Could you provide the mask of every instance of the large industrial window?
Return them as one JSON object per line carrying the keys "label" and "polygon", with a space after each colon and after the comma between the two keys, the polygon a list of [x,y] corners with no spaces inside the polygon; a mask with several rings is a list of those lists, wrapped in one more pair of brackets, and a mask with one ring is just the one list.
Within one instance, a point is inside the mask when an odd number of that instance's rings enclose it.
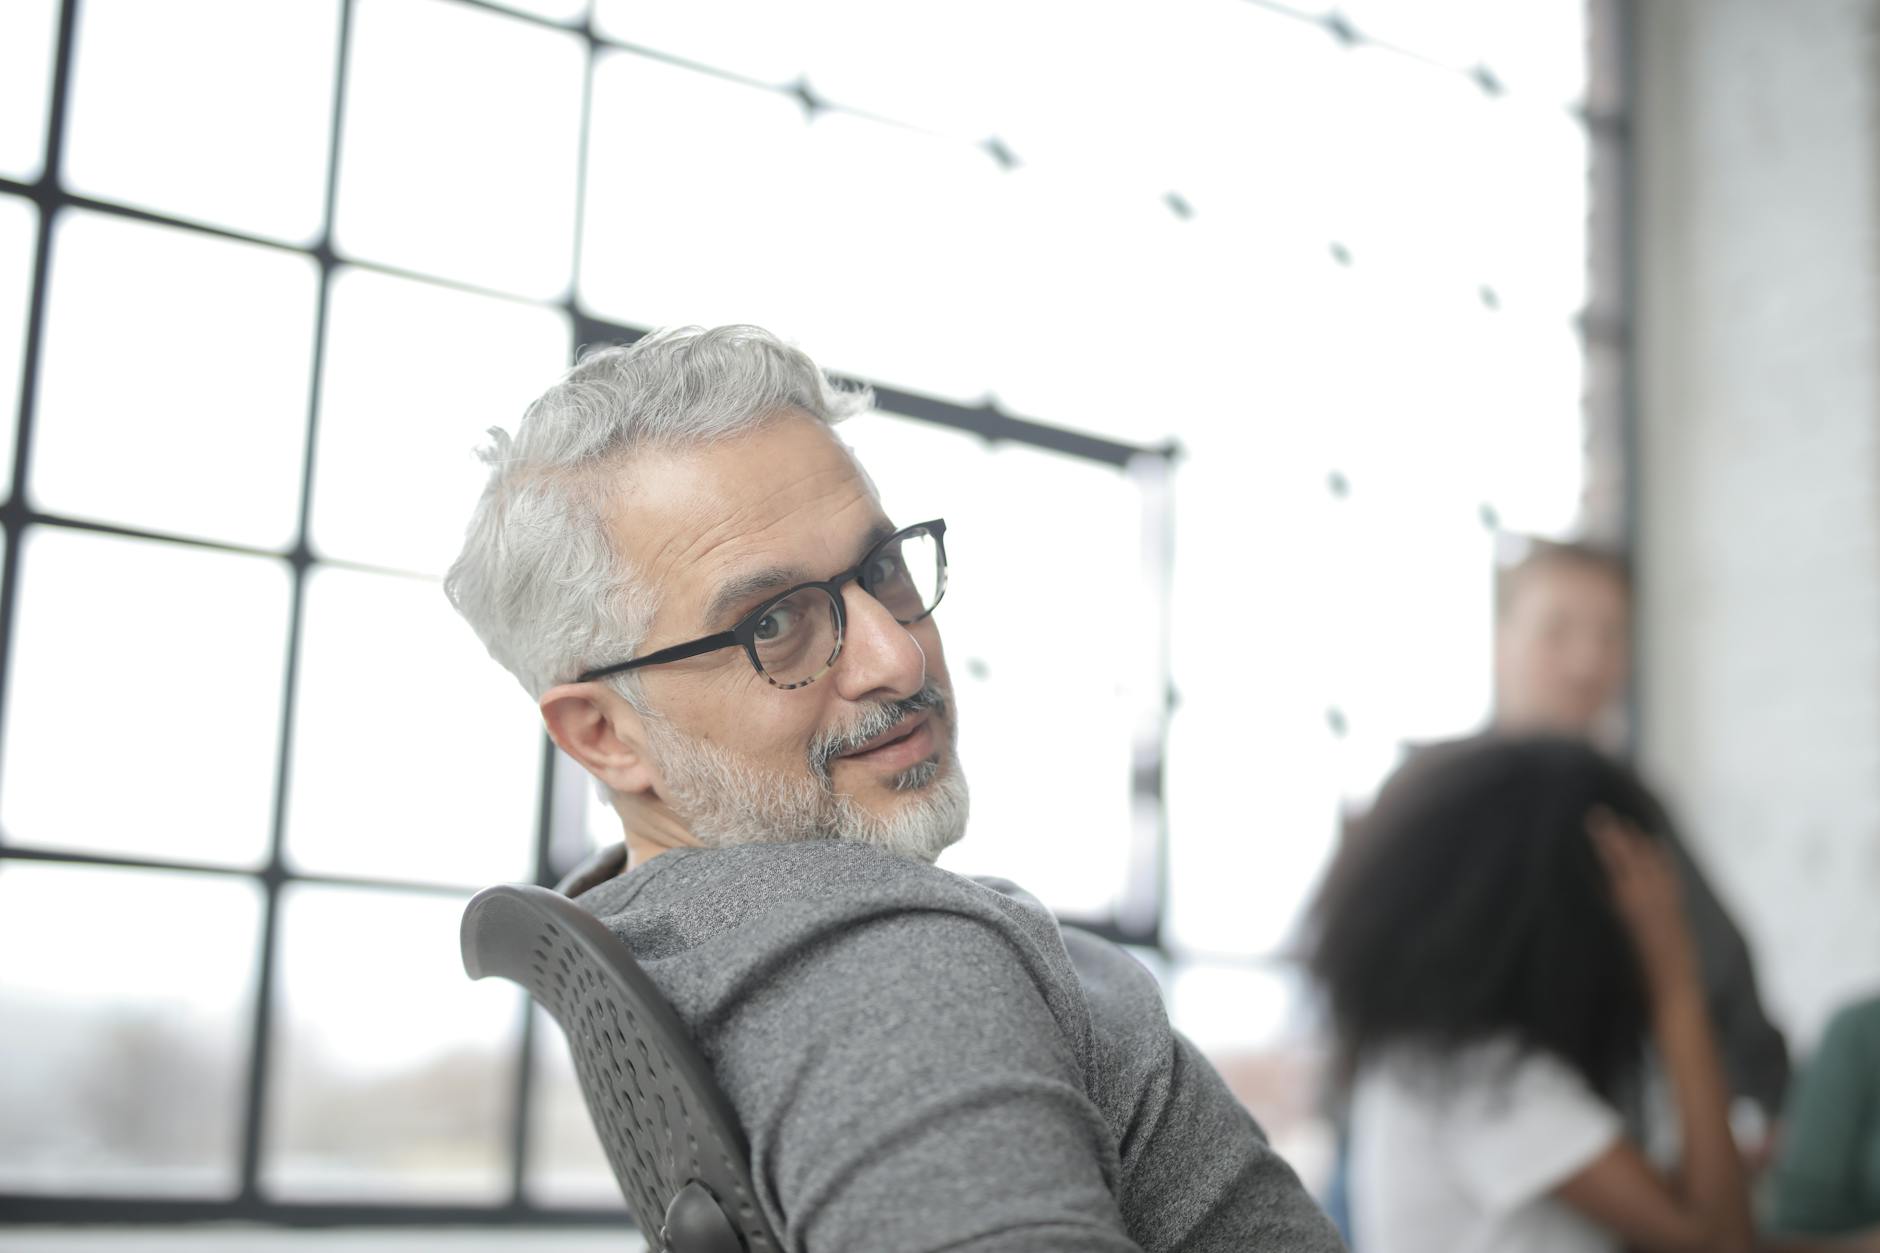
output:
{"label": "large industrial window", "polygon": [[1174,1012],[1310,1173],[1314,1045],[1285,946],[1347,806],[1361,803],[1408,742],[1466,731],[1485,714],[1492,549],[1504,530],[1561,534],[1583,525],[1589,127],[1581,4],[1302,2],[637,3],[620,0],[19,0],[0,7],[0,703],[0,1205],[29,1219],[612,1220],[619,1206],[556,1038],[511,989],[463,979],[455,923],[469,892],[497,880],[549,880],[613,821],[545,740],[530,703],[450,612],[438,587],[484,473],[472,453],[581,349],[677,322],[759,322],[879,392],[880,410],[847,426],[898,518],[947,516],[956,574],[943,613],[974,794],[974,828],[945,864],[1016,878],[1061,912],[1135,947],[1164,980]]}

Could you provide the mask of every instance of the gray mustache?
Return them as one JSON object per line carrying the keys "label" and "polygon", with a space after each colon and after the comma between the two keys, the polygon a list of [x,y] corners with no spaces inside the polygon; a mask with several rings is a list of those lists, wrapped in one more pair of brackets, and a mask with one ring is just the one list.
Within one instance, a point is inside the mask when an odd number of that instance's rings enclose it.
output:
{"label": "gray mustache", "polygon": [[864,711],[853,726],[841,730],[824,732],[813,741],[809,753],[811,767],[816,774],[826,779],[830,762],[839,755],[859,748],[869,740],[888,731],[905,719],[920,712],[931,710],[944,714],[947,707],[945,696],[930,681],[918,692],[906,699],[873,705]]}

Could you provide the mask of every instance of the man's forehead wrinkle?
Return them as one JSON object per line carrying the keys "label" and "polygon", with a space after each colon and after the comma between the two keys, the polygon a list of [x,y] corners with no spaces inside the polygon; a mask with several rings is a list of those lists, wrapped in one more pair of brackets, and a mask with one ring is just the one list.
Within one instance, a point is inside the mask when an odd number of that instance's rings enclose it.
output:
{"label": "man's forehead wrinkle", "polygon": [[801,551],[806,536],[841,532],[852,525],[851,516],[860,508],[872,523],[878,513],[871,496],[857,495],[842,503],[828,515],[806,520],[796,509],[775,513],[754,505],[723,517],[698,539],[696,561],[701,568],[710,570],[712,586],[771,569],[790,571],[801,581],[826,577],[835,571],[804,567]]}
{"label": "man's forehead wrinkle", "polygon": [[[615,539],[642,577],[663,593],[653,629],[662,638],[678,631],[718,629],[723,622],[700,625],[717,593],[728,583],[770,570],[795,572],[797,582],[826,578],[860,557],[867,540],[886,525],[876,493],[853,454],[824,427],[816,426],[809,445],[796,439],[764,449],[758,464],[735,454],[739,440],[688,450],[646,450],[624,470],[615,515]],[[829,540],[836,541],[839,564],[830,563]]]}
{"label": "man's forehead wrinkle", "polygon": [[686,604],[708,591],[713,581],[709,571],[722,559],[721,550],[736,539],[735,533],[725,533],[723,517],[714,518],[712,511],[695,506],[674,526],[657,539],[656,551],[648,566],[648,574],[658,584],[676,595],[671,597],[678,611],[689,614]]}
{"label": "man's forehead wrinkle", "polygon": [[[724,625],[710,620],[721,592],[775,571],[777,587],[829,577],[837,570],[805,567],[801,549],[807,535],[851,531],[865,547],[890,528],[871,495],[858,492],[831,512],[807,523],[797,510],[769,514],[754,505],[722,512],[695,506],[662,536],[648,536],[645,570],[650,580],[667,594],[662,599],[663,631],[709,630]],[[859,552],[842,557],[844,564],[860,557]],[[859,530],[853,516],[860,510]]]}
{"label": "man's forehead wrinkle", "polygon": [[[761,494],[747,496],[733,503],[732,513],[726,519],[728,524],[742,524],[755,515],[759,518],[769,516],[777,498],[812,493],[822,490],[840,490],[846,480],[853,480],[860,485],[867,486],[867,479],[859,473],[859,466],[845,458],[842,463],[818,467],[809,473],[790,478],[779,477],[766,482]],[[785,512],[795,512],[787,507]]]}

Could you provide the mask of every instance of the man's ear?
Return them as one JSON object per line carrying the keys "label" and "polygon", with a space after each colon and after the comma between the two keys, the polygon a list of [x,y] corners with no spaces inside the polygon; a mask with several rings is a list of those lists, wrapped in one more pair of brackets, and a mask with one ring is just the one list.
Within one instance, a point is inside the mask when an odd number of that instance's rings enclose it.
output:
{"label": "man's ear", "polygon": [[644,722],[624,699],[598,682],[560,684],[543,693],[538,704],[549,735],[560,748],[617,793],[657,793],[662,783],[646,749]]}

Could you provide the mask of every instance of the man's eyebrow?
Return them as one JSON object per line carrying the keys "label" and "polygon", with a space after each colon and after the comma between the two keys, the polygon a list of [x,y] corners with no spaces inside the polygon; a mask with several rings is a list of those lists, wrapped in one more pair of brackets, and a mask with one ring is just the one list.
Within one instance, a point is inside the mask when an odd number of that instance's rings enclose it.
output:
{"label": "man's eyebrow", "polygon": [[856,552],[855,559],[858,563],[876,546],[895,533],[898,528],[890,521],[882,519],[870,527]]}
{"label": "man's eyebrow", "polygon": [[[708,604],[705,616],[706,624],[718,624],[732,608],[765,592],[780,591],[815,579],[800,568],[772,566],[740,574],[721,585]],[[864,536],[856,551],[856,562],[860,561],[876,546],[896,531],[894,524],[884,519],[871,526]]]}
{"label": "man's eyebrow", "polygon": [[721,586],[710,601],[705,616],[706,624],[718,624],[731,609],[763,592],[783,590],[794,585],[809,581],[810,577],[799,568],[769,567],[739,575]]}

